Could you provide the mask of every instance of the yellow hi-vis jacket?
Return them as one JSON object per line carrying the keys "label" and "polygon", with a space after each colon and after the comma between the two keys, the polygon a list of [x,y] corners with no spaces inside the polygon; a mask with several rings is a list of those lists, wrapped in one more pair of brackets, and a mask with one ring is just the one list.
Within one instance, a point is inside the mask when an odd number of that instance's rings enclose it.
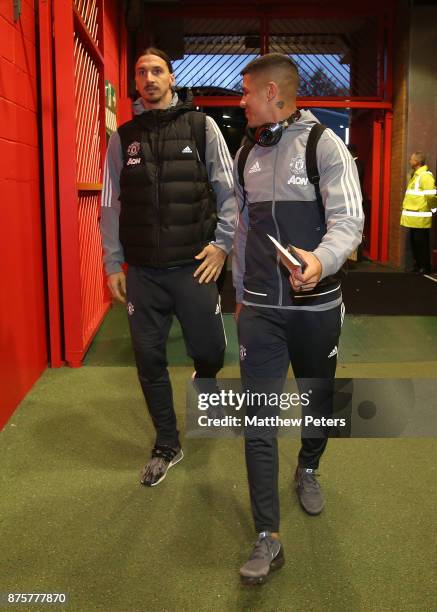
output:
{"label": "yellow hi-vis jacket", "polygon": [[436,188],[434,178],[426,165],[417,169],[414,173],[408,184],[403,203],[403,208],[401,218],[401,225],[406,227],[427,229],[425,228],[431,228],[432,222],[432,213],[436,211],[437,205]]}

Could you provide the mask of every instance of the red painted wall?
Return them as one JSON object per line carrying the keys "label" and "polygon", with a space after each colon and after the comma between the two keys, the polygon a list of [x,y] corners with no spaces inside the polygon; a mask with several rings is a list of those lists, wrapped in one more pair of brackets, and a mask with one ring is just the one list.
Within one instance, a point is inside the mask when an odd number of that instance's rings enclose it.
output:
{"label": "red painted wall", "polygon": [[22,0],[22,16],[16,24],[13,20],[13,2],[2,2],[0,8],[0,202],[3,277],[0,292],[0,428],[4,425],[15,408],[43,371],[47,364],[47,350],[43,262],[37,118],[36,52],[35,41],[35,8],[33,0]]}

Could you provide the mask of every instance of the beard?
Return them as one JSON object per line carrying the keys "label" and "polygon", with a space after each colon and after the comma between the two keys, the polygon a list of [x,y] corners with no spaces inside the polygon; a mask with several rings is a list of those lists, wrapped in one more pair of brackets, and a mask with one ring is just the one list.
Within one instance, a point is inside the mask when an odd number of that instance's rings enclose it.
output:
{"label": "beard", "polygon": [[156,88],[145,88],[143,91],[143,95],[144,99],[148,102],[158,102],[162,99],[165,94],[160,91],[160,89]]}
{"label": "beard", "polygon": [[138,90],[145,105],[151,105],[152,107],[156,107],[163,108],[167,106],[167,102],[170,103],[172,98],[172,88],[167,88],[164,86],[150,86],[148,87],[143,87]]}

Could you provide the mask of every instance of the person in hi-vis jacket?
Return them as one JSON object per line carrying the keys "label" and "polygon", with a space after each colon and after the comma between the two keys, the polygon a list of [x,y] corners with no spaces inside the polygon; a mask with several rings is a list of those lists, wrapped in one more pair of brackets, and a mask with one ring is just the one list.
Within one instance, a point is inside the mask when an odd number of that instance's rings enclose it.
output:
{"label": "person in hi-vis jacket", "polygon": [[437,207],[436,187],[434,177],[427,167],[425,156],[420,150],[411,155],[410,164],[412,172],[403,202],[401,218],[401,225],[409,229],[409,235],[414,264],[413,272],[417,274],[426,274],[431,272],[430,249],[430,230],[432,226],[432,215]]}
{"label": "person in hi-vis jacket", "polygon": [[[319,411],[324,418],[332,415],[332,394],[327,393],[328,400],[322,400],[324,391],[333,387],[341,326],[344,314],[339,270],[361,241],[363,224],[362,199],[356,165],[342,140],[330,129],[324,129],[317,144],[316,155],[321,199],[317,199],[316,191],[308,176],[305,162],[306,147],[310,131],[318,120],[308,111],[296,109],[296,97],[299,81],[297,67],[288,56],[272,53],[250,62],[243,71],[243,94],[241,105],[246,114],[249,140],[253,143],[244,166],[244,190],[239,180],[239,158],[245,148],[239,150],[234,162],[234,181],[239,212],[234,242],[233,275],[237,304],[236,315],[240,348],[240,364],[243,389],[259,393],[266,391],[280,393],[291,362],[295,379],[320,379],[320,389],[312,400],[311,413]],[[240,569],[241,580],[246,583],[263,583],[270,570],[282,566],[284,558],[279,536],[278,453],[275,427],[254,427],[245,431],[245,452],[252,512],[258,537],[249,559]],[[315,472],[327,442],[324,427],[312,428],[315,437],[303,437],[295,475],[295,486],[301,506],[309,514],[316,515],[322,511],[325,501]],[[281,264],[269,235],[273,236],[282,246],[293,245],[307,266],[303,274],[296,269],[292,274]],[[254,403],[255,408],[247,406],[249,416],[265,417],[278,415],[278,408]],[[306,388],[305,381],[297,382],[302,396]]]}
{"label": "person in hi-vis jacket", "polygon": [[[173,315],[179,319],[189,356],[194,360],[195,378],[214,379],[223,364],[226,340],[216,282],[232,245],[235,222],[235,199],[233,190],[232,161],[224,139],[216,123],[209,116],[193,111],[191,92],[184,90],[174,91],[175,78],[169,57],[159,49],[149,48],[140,55],[135,66],[135,83],[140,96],[134,104],[135,117],[118,128],[109,140],[105,166],[101,214],[101,231],[108,285],[114,298],[126,304],[132,340],[140,383],[156,433],[155,443],[139,480],[146,486],[157,485],[183,456],[173,403],[172,389],[167,368],[166,347]],[[122,268],[123,262],[128,264],[127,279]]]}

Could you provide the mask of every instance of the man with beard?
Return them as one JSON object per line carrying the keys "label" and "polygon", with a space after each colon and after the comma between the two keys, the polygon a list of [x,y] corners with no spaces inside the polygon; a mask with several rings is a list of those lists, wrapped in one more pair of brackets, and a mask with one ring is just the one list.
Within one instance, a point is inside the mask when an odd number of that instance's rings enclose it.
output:
{"label": "man with beard", "polygon": [[[135,118],[119,127],[109,141],[105,169],[101,216],[101,227],[105,268],[112,297],[126,305],[139,378],[156,434],[156,440],[149,460],[143,470],[140,482],[152,487],[165,479],[168,469],[184,458],[178,433],[166,356],[166,346],[173,315],[177,317],[181,325],[188,354],[194,360],[195,377],[212,379],[222,367],[226,342],[216,282],[233,241],[235,214],[231,158],[224,140],[214,120],[193,110],[190,91],[174,92],[175,79],[170,59],[162,50],[148,47],[139,57],[135,66],[135,81],[140,97],[134,104]],[[127,278],[122,268],[123,262],[128,264]]]}

